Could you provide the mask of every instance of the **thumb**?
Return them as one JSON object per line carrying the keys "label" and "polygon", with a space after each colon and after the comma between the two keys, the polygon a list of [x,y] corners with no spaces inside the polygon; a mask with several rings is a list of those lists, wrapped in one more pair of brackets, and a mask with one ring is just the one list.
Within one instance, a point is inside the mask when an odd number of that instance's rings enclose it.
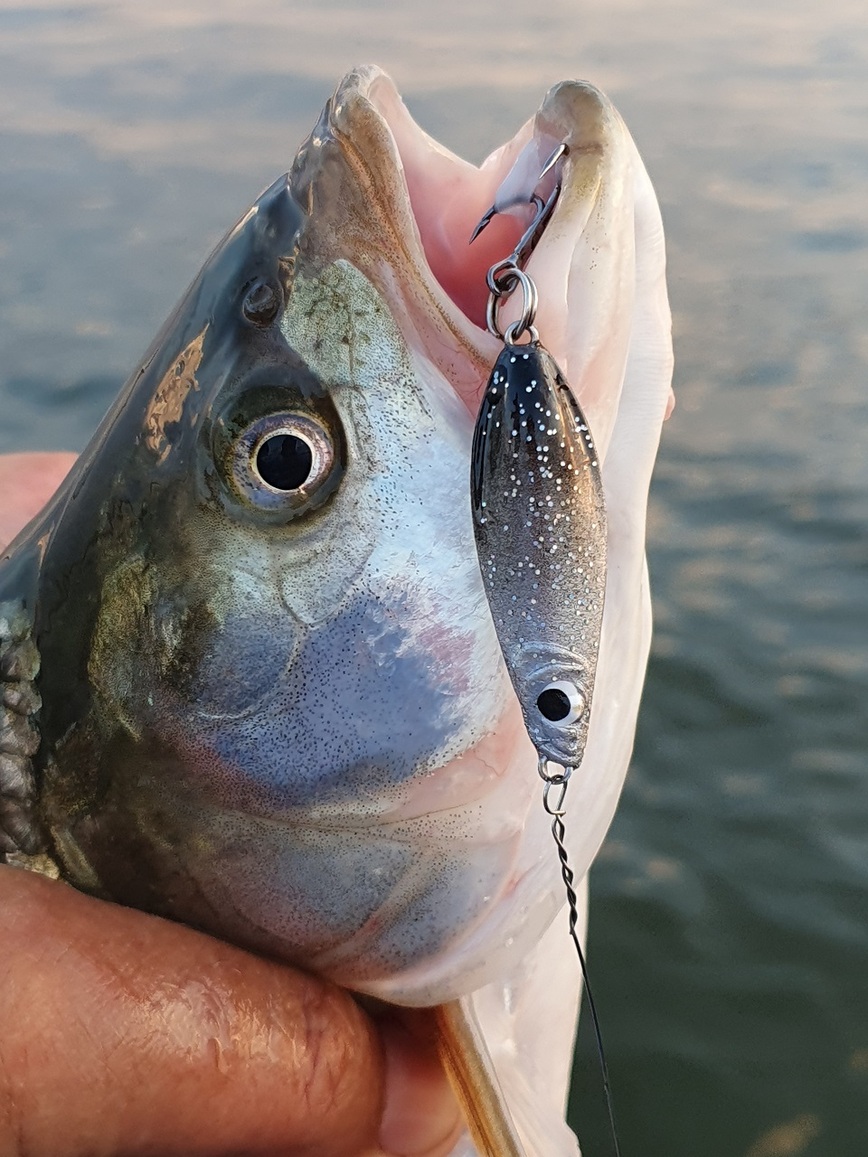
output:
{"label": "thumb", "polygon": [[11,868],[0,868],[0,911],[3,919],[0,971],[0,1152],[25,1152],[34,1157],[145,1157],[219,1157],[227,1154],[344,1157],[387,1151],[414,1157],[442,1157],[461,1133],[458,1111],[440,1068],[426,1016],[390,1013],[376,1025],[346,992],[312,976],[257,957],[171,922],[90,898],[58,883]]}

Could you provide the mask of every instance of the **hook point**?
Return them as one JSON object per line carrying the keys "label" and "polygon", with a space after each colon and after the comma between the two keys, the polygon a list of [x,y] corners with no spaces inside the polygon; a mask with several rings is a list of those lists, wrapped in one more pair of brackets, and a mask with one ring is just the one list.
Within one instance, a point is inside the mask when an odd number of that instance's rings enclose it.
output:
{"label": "hook point", "polygon": [[487,226],[496,214],[496,208],[493,204],[485,213],[474,229],[468,244],[472,244],[480,234]]}
{"label": "hook point", "polygon": [[568,146],[562,142],[554,150],[545,163],[539,175],[538,181],[540,181],[562,158],[568,154],[569,150]]}

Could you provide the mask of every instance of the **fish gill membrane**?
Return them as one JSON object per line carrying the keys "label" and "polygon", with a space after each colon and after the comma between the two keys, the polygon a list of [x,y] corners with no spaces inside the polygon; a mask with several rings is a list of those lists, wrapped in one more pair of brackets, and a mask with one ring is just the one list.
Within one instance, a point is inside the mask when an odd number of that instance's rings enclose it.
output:
{"label": "fish gill membrane", "polygon": [[550,90],[536,115],[478,168],[453,155],[416,127],[388,76],[364,66],[344,78],[287,174],[267,189],[209,258],[52,502],[0,557],[0,850],[17,865],[50,869],[90,893],[160,914],[319,972],[354,991],[402,1005],[429,1006],[459,1000],[481,1033],[527,1154],[576,1154],[578,1145],[564,1118],[579,992],[558,865],[540,795],[536,758],[502,659],[476,556],[468,483],[473,422],[500,344],[485,330],[486,270],[511,250],[527,223],[519,210],[499,214],[471,248],[467,239],[488,205],[515,203],[510,187],[559,141],[568,146],[557,205],[526,266],[541,295],[536,325],[588,418],[599,454],[608,521],[608,572],[594,699],[581,769],[571,781],[566,843],[577,880],[584,878],[612,819],[628,764],[650,640],[650,606],[644,548],[647,491],[662,423],[670,405],[671,349],[662,227],[654,194],[633,142],[612,104],[590,84],[567,81]]}

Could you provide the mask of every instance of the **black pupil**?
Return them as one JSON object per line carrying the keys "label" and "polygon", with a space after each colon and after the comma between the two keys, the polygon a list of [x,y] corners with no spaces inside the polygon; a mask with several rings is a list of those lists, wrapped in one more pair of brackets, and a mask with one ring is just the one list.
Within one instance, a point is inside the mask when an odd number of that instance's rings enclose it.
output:
{"label": "black pupil", "polygon": [[313,456],[311,448],[307,442],[293,434],[279,433],[265,440],[256,453],[256,465],[262,479],[273,488],[282,491],[292,491],[302,486],[310,475],[313,462]]}
{"label": "black pupil", "polygon": [[558,688],[547,688],[538,696],[537,705],[544,717],[553,722],[557,722],[566,718],[570,713],[571,708],[570,701],[566,693]]}

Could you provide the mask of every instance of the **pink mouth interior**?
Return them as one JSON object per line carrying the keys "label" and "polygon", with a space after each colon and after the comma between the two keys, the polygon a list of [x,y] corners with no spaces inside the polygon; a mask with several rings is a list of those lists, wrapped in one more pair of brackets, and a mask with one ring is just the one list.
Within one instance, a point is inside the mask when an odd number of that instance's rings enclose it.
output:
{"label": "pink mouth interior", "polygon": [[531,218],[532,209],[497,214],[471,246],[470,238],[478,222],[493,204],[499,188],[520,150],[533,134],[530,123],[481,168],[467,163],[436,143],[415,124],[392,86],[376,85],[374,94],[379,111],[388,124],[399,152],[411,204],[428,264],[438,283],[470,321],[484,329],[488,291],[485,276],[492,265],[510,255]]}
{"label": "pink mouth interior", "polygon": [[410,181],[408,174],[411,205],[419,228],[424,251],[433,275],[444,290],[471,322],[484,329],[488,294],[486,275],[491,266],[509,255],[521,236],[525,226],[516,216],[498,214],[471,245],[469,241],[474,228],[493,200],[478,195],[478,189],[465,199],[461,194],[445,205],[433,206],[423,183],[418,180]]}

